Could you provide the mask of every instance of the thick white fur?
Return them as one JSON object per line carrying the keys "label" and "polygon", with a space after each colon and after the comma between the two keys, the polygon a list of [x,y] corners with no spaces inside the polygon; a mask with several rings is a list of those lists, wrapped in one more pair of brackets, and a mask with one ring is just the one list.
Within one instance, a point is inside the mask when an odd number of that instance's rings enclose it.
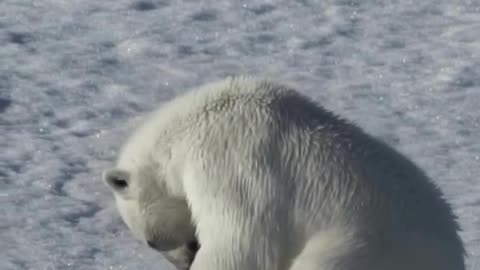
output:
{"label": "thick white fur", "polygon": [[128,140],[119,157],[116,167],[107,171],[106,178],[119,172],[127,174],[128,188],[115,190],[115,195],[119,210],[127,225],[139,239],[154,242],[157,249],[163,251],[175,249],[194,238],[194,230],[201,246],[191,266],[193,270],[464,270],[463,245],[457,233],[458,227],[449,205],[442,199],[440,192],[421,170],[400,154],[355,126],[337,117],[293,90],[273,82],[242,77],[233,77],[220,82],[210,84],[173,100],[151,115],[144,125]]}

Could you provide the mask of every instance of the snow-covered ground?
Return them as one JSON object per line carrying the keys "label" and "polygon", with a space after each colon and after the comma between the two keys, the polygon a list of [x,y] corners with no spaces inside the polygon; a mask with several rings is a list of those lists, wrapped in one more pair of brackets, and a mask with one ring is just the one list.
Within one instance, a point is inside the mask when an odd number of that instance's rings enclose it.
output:
{"label": "snow-covered ground", "polygon": [[459,217],[468,253],[468,270],[480,269],[480,0],[379,1],[375,0],[300,0],[296,1],[92,0],[1,0],[0,9],[0,269],[171,269],[159,254],[136,242],[121,222],[114,206],[112,195],[100,179],[101,170],[111,165],[117,150],[140,115],[194,86],[232,74],[254,74],[276,78],[297,88],[332,110],[354,121],[371,133],[388,141],[423,167],[445,193]]}

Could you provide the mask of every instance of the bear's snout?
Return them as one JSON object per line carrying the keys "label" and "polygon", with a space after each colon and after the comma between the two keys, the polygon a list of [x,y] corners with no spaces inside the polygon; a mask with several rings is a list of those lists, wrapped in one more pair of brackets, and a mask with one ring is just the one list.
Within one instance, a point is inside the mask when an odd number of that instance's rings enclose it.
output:
{"label": "bear's snout", "polygon": [[157,249],[156,243],[153,241],[148,240],[147,243],[148,246],[153,249]]}

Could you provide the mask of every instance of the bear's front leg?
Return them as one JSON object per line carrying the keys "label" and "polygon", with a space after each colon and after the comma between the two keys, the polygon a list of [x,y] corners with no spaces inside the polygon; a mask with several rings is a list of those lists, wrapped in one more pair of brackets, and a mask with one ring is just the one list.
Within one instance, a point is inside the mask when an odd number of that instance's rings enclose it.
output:
{"label": "bear's front leg", "polygon": [[283,220],[279,217],[272,214],[264,216],[252,215],[245,209],[240,209],[232,210],[232,208],[219,203],[214,206],[203,209],[202,215],[198,215],[196,227],[198,240],[200,244],[200,248],[196,255],[190,270],[288,270],[292,262],[293,252],[295,244],[291,241],[290,234],[291,230],[287,230],[283,223],[274,224],[272,220]]}
{"label": "bear's front leg", "polygon": [[[212,234],[202,235],[201,237],[202,245],[196,256],[190,269],[195,270],[285,270],[289,267],[280,267],[281,259],[278,255],[280,254],[279,249],[280,245],[276,243],[267,243],[267,239],[259,235],[250,234],[238,233],[233,232],[229,233],[222,232],[222,229],[212,230]],[[226,230],[235,230],[235,227],[231,227]]]}
{"label": "bear's front leg", "polygon": [[238,270],[243,269],[260,270],[262,269],[258,262],[258,258],[253,258],[254,254],[250,254],[241,249],[230,246],[211,243],[210,245],[206,245],[201,248],[197,254],[189,270]]}
{"label": "bear's front leg", "polygon": [[[287,270],[291,264],[292,258],[297,249],[291,240],[296,238],[286,209],[291,209],[290,200],[285,199],[287,190],[281,185],[273,185],[277,181],[274,175],[269,174],[270,170],[262,170],[253,177],[248,170],[240,170],[236,168],[247,168],[259,166],[260,161],[252,161],[247,157],[238,158],[228,157],[224,159],[226,163],[220,163],[218,158],[212,154],[212,160],[208,159],[208,153],[199,154],[205,161],[200,160],[185,168],[183,176],[185,193],[192,215],[192,220],[196,228],[196,235],[201,246],[191,266],[191,270]],[[240,159],[242,163],[228,164],[229,161]]]}

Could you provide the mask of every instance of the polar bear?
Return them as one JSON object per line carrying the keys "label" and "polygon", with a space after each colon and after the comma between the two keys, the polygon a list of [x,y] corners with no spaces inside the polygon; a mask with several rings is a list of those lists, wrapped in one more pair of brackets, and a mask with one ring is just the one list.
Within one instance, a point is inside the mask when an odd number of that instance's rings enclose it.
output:
{"label": "polar bear", "polygon": [[439,190],[419,168],[401,154],[356,126],[325,109],[290,87],[268,80],[239,76],[208,84],[175,99],[150,115],[143,125],[131,136],[122,149],[115,167],[105,170],[103,177],[112,190],[122,219],[137,238],[164,254],[180,269],[203,270],[452,270],[464,270],[464,250],[455,216]]}

